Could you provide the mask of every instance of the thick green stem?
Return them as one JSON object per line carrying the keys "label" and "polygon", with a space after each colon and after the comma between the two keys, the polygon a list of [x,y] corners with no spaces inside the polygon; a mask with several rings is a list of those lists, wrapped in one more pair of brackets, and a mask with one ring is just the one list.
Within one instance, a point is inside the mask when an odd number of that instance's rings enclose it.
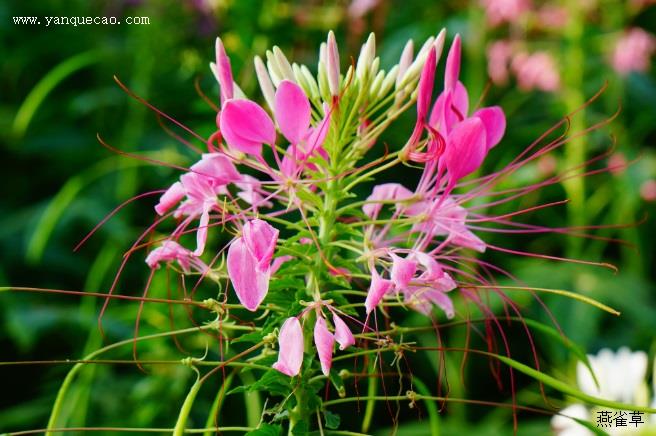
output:
{"label": "thick green stem", "polygon": [[202,386],[203,379],[198,376],[194,384],[190,390],[180,410],[176,424],[174,428],[173,435],[176,436],[182,436],[185,432],[186,425],[188,417],[198,392]]}

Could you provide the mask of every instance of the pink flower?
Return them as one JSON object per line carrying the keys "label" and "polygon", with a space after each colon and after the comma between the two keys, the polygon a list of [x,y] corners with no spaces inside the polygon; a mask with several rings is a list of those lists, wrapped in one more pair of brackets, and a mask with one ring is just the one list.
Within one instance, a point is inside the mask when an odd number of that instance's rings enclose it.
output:
{"label": "pink flower", "polygon": [[333,334],[328,330],[324,318],[318,314],[314,329],[314,341],[318,353],[322,371],[325,376],[329,375],[332,364],[332,357],[335,338]]}
{"label": "pink flower", "polygon": [[390,253],[393,262],[390,274],[391,281],[393,282],[396,290],[399,291],[408,287],[417,270],[418,264],[413,260],[409,258],[403,258],[391,252]]}
{"label": "pink flower", "polygon": [[496,26],[504,22],[515,22],[525,13],[531,9],[531,2],[528,0],[481,0],[481,4],[485,9],[488,22],[491,26]]}
{"label": "pink flower", "polygon": [[544,5],[537,13],[537,20],[540,25],[545,28],[556,29],[560,29],[566,26],[569,18],[568,10],[564,7],[551,5]]}
{"label": "pink flower", "polygon": [[207,237],[210,211],[219,209],[216,196],[227,193],[226,185],[239,181],[242,177],[228,158],[220,153],[209,153],[203,155],[200,161],[190,167],[190,171],[180,177],[180,181],[175,183],[163,194],[155,208],[156,212],[161,216],[181,201],[174,214],[175,217],[185,216],[189,217],[173,234],[177,234],[185,228],[191,220],[200,217],[197,233],[197,247],[194,253],[197,257],[203,253]]}
{"label": "pink flower", "polygon": [[546,52],[539,51],[532,54],[520,53],[515,56],[511,63],[511,69],[516,77],[519,88],[525,91],[536,89],[547,92],[552,92],[556,90],[560,87],[560,77],[554,59]]}
{"label": "pink flower", "polygon": [[174,241],[167,240],[163,242],[161,246],[155,249],[148,254],[145,261],[151,269],[158,269],[161,262],[177,261],[184,271],[187,272],[190,270],[190,260],[193,256],[193,253],[180,245]]}
{"label": "pink flower", "polygon": [[504,85],[508,82],[509,74],[509,66],[512,56],[512,42],[505,40],[500,40],[492,43],[487,50],[487,56],[488,66],[487,68],[488,74],[493,83],[497,85]]}
{"label": "pink flower", "polygon": [[333,322],[335,330],[334,335],[335,340],[338,342],[340,350],[344,350],[350,346],[355,345],[355,339],[351,331],[344,321],[340,317],[333,313]]}
{"label": "pink flower", "polygon": [[630,29],[617,41],[613,51],[611,62],[614,69],[620,74],[625,75],[631,72],[644,72],[648,70],[650,66],[650,59],[656,50],[656,37],[639,27],[635,27]]}
{"label": "pink flower", "polygon": [[229,247],[227,257],[227,265],[229,277],[239,300],[244,307],[251,311],[255,311],[267,294],[271,272],[271,262],[278,236],[278,230],[262,220],[255,219],[246,223],[243,228],[241,237],[234,240]]}
{"label": "pink flower", "polygon": [[283,324],[280,330],[278,341],[279,345],[278,361],[273,364],[273,368],[291,377],[298,375],[303,361],[304,345],[302,328],[299,321],[296,317],[289,317]]}
{"label": "pink flower", "polygon": [[648,180],[643,182],[640,188],[640,194],[643,200],[650,202],[656,201],[656,180]]}

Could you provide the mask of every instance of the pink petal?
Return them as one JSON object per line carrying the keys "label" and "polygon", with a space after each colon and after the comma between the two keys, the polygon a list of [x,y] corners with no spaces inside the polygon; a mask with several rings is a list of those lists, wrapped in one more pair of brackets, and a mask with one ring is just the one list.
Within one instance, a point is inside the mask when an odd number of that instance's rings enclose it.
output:
{"label": "pink petal", "polygon": [[276,246],[279,231],[265,221],[256,218],[246,223],[242,229],[243,239],[246,246],[257,261],[261,269],[268,269]]}
{"label": "pink petal", "polygon": [[283,264],[294,258],[293,256],[289,255],[284,255],[286,256],[281,256],[274,259],[270,269],[270,274],[275,274],[282,265]]}
{"label": "pink petal", "polygon": [[309,100],[303,90],[296,84],[287,80],[283,80],[276,91],[274,107],[275,117],[281,132],[291,144],[298,144],[301,140],[310,126],[311,116],[311,109]]}
{"label": "pink petal", "polygon": [[228,145],[248,154],[261,155],[261,144],[274,144],[276,136],[275,129],[273,122],[264,110],[259,105],[249,100],[242,99],[238,100],[230,100],[226,102],[220,116],[220,130]]}
{"label": "pink petal", "polygon": [[333,313],[333,322],[335,329],[334,336],[339,345],[339,350],[344,350],[350,346],[355,344],[355,339],[351,331],[347,325],[340,317]]}
{"label": "pink petal", "polygon": [[296,317],[289,317],[283,324],[280,330],[278,339],[279,347],[278,361],[273,364],[273,368],[291,377],[298,375],[303,361],[304,344],[302,328],[299,321]]}
{"label": "pink petal", "polygon": [[238,238],[232,242],[228,250],[227,259],[227,264],[228,274],[236,294],[239,300],[244,307],[251,311],[255,311],[263,300],[268,292],[270,273],[269,269],[262,271],[258,266],[258,262],[247,247],[242,238]]}
{"label": "pink petal", "polygon": [[436,52],[435,47],[431,47],[426,61],[422,69],[422,70],[418,85],[417,108],[417,116],[418,120],[425,120],[428,114],[428,109],[432,96],[436,66]]}
{"label": "pink petal", "polygon": [[431,256],[423,252],[418,251],[414,251],[412,255],[421,265],[425,271],[421,275],[420,279],[429,281],[435,280],[440,278],[444,276],[444,271],[436,260]]}
{"label": "pink petal", "polygon": [[155,249],[149,253],[145,260],[149,267],[153,269],[159,268],[161,262],[166,262],[176,260],[185,271],[189,271],[190,263],[189,259],[193,256],[190,250],[183,247],[174,241],[167,240],[163,242],[161,246]]}
{"label": "pink petal", "polygon": [[203,155],[200,161],[190,167],[191,170],[200,176],[211,179],[214,184],[226,184],[238,181],[242,179],[242,177],[228,157],[220,153],[208,153]]}
{"label": "pink petal", "polygon": [[388,291],[392,289],[393,285],[392,281],[381,278],[377,271],[372,267],[372,274],[371,283],[365,302],[366,313],[369,314],[380,302],[384,296]]}
{"label": "pink petal", "polygon": [[452,319],[455,315],[454,307],[452,301],[447,295],[442,292],[436,291],[431,291],[426,294],[427,299],[434,304],[441,308],[445,313],[448,319]]}
{"label": "pink petal", "polygon": [[503,110],[498,106],[493,106],[480,109],[472,115],[481,119],[486,131],[486,145],[487,151],[497,145],[504,135],[506,127],[506,119]]}
{"label": "pink petal", "polygon": [[215,46],[216,56],[216,75],[220,85],[221,97],[221,103],[233,98],[234,92],[234,87],[230,61],[227,55],[221,39],[217,37]]}
{"label": "pink petal", "polygon": [[185,197],[185,190],[180,182],[176,182],[168,188],[160,198],[159,202],[155,207],[155,211],[161,216],[178,203]]}
{"label": "pink petal", "polygon": [[411,259],[403,258],[392,253],[390,253],[393,261],[392,267],[390,275],[396,289],[399,290],[406,288],[414,276],[417,269],[417,263]]}
{"label": "pink petal", "polygon": [[456,35],[448,54],[446,62],[445,73],[445,90],[453,90],[455,87],[459,77],[461,58],[461,40],[459,35]]}
{"label": "pink petal", "polygon": [[331,114],[333,113],[329,110],[327,110],[325,117],[314,127],[309,130],[309,134],[306,139],[306,143],[308,147],[307,153],[312,154],[316,149],[323,151],[323,153],[319,153],[326,158],[326,161],[328,157],[322,147],[330,128]]}
{"label": "pink petal", "polygon": [[318,316],[314,329],[314,341],[318,353],[322,371],[325,376],[329,375],[332,362],[333,349],[335,340],[334,335],[328,330],[324,317]]}
{"label": "pink petal", "polygon": [[384,184],[377,185],[373,188],[372,193],[367,199],[368,204],[363,205],[363,211],[369,218],[374,219],[378,216],[384,204],[376,202],[395,200],[405,200],[412,197],[413,193],[402,185],[397,183],[386,183]]}
{"label": "pink petal", "polygon": [[484,125],[480,118],[476,117],[472,117],[465,120],[455,126],[453,130],[449,135],[444,156],[446,167],[449,173],[449,183],[453,186],[460,179],[468,175],[474,171],[480,166],[484,159],[487,151],[486,146],[486,135]]}

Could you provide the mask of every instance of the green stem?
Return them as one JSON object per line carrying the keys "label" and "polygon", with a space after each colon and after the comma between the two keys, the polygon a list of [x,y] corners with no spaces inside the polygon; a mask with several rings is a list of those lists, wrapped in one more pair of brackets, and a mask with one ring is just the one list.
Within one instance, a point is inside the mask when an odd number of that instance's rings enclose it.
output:
{"label": "green stem", "polygon": [[[361,428],[363,433],[368,433],[371,423],[375,409],[375,401],[367,400],[364,417],[363,419]],[[368,383],[367,394],[368,397],[375,397],[377,393],[378,389],[378,377],[372,376],[374,377],[369,377]],[[368,370],[369,374],[372,375],[376,373],[376,361],[374,358],[370,363]]]}
{"label": "green stem", "polygon": [[[53,406],[47,426],[46,436],[53,436],[53,432],[57,427],[58,418],[64,404],[64,400],[71,384],[74,378],[80,370],[84,367],[85,363],[78,363],[68,372],[59,390]],[[84,360],[92,360],[97,356],[113,349],[132,344],[136,341],[141,341],[184,334],[191,333],[214,328],[212,324],[204,326],[191,328],[150,335],[137,338],[133,338],[120,341],[97,350],[85,356]]]}
{"label": "green stem", "polygon": [[201,379],[196,369],[194,369],[197,373],[197,378],[185,399],[185,400],[180,410],[176,424],[174,428],[173,435],[176,436],[180,436],[184,434],[186,425],[188,418],[190,412],[198,392],[202,386],[204,379]]}

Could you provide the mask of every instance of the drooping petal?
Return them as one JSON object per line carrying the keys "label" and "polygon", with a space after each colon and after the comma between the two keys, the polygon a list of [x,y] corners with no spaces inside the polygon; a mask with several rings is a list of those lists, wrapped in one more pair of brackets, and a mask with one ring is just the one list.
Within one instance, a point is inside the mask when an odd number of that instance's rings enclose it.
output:
{"label": "drooping petal", "polygon": [[412,197],[413,193],[402,185],[397,183],[386,183],[384,184],[377,185],[373,188],[372,193],[367,199],[368,203],[363,206],[363,211],[369,218],[374,219],[377,217],[381,210],[383,205],[381,201],[399,200],[400,201],[408,199]]}
{"label": "drooping petal", "polygon": [[302,328],[299,321],[296,317],[290,317],[283,323],[278,337],[279,349],[278,360],[273,364],[273,368],[291,377],[298,375],[303,361],[304,344]]}
{"label": "drooping petal", "polygon": [[185,190],[183,186],[180,182],[176,182],[168,188],[160,198],[159,202],[155,207],[155,212],[161,216],[163,215],[174,206],[180,202],[185,196]]}
{"label": "drooping petal", "polygon": [[243,236],[243,240],[249,250],[257,261],[259,267],[263,270],[268,269],[276,246],[279,231],[265,221],[256,218],[246,223],[243,228],[242,232]]}
{"label": "drooping petal", "polygon": [[489,150],[499,143],[504,135],[506,127],[506,117],[500,106],[493,106],[480,109],[472,115],[481,119],[485,128],[486,134],[486,149]]}
{"label": "drooping petal", "polygon": [[231,146],[242,152],[255,155],[260,155],[262,144],[274,144],[276,136],[275,129],[273,122],[264,110],[257,104],[249,100],[241,99],[243,100],[230,100],[226,102],[220,116],[220,126],[221,132],[227,143]]}
{"label": "drooping petal", "polygon": [[335,329],[334,336],[339,345],[339,349],[344,350],[350,346],[355,344],[355,339],[351,331],[347,325],[340,317],[333,313],[333,322]]}
{"label": "drooping petal", "polygon": [[449,51],[447,58],[445,70],[445,90],[453,90],[458,82],[461,60],[461,40],[459,35],[456,35]]}
{"label": "drooping petal", "polygon": [[228,274],[236,294],[239,300],[244,307],[251,311],[255,311],[263,300],[268,292],[270,273],[270,269],[262,270],[258,267],[258,261],[253,255],[244,242],[242,238],[238,238],[229,246],[227,257],[227,264]]}
{"label": "drooping petal", "polygon": [[298,144],[304,136],[310,125],[311,117],[311,110],[310,103],[308,98],[300,86],[288,80],[283,80],[280,84],[275,94],[275,98],[274,109],[275,117],[281,132],[291,144]]}
{"label": "drooping petal", "polygon": [[329,375],[332,364],[333,347],[334,347],[335,338],[331,332],[327,328],[326,323],[323,317],[318,316],[314,329],[314,341],[318,353],[322,371],[325,376]]}
{"label": "drooping petal", "polygon": [[427,58],[422,70],[418,84],[417,107],[417,114],[418,122],[426,120],[430,103],[432,99],[432,94],[434,85],[434,81],[436,66],[436,51],[434,47],[431,47]]}
{"label": "drooping petal", "polygon": [[405,289],[409,284],[413,277],[417,269],[417,263],[411,259],[401,257],[392,253],[390,253],[393,262],[390,274],[391,279],[397,290]]}
{"label": "drooping petal", "polygon": [[371,282],[365,302],[366,313],[369,314],[380,302],[386,293],[393,288],[393,282],[386,279],[382,279],[376,270],[372,267],[372,275]]}
{"label": "drooping petal", "polygon": [[196,256],[201,256],[204,251],[207,239],[208,232],[209,218],[209,214],[211,207],[209,204],[204,207],[199,222],[198,229],[196,234],[197,240],[197,247],[193,254]]}
{"label": "drooping petal", "polygon": [[472,117],[465,120],[455,126],[453,130],[449,135],[444,156],[446,167],[449,173],[449,183],[453,186],[460,179],[468,175],[477,169],[483,161],[486,155],[486,135],[484,125],[480,118],[476,117]]}
{"label": "drooping petal", "polygon": [[449,297],[449,296],[444,293],[439,291],[432,291],[427,292],[426,297],[430,302],[436,305],[442,309],[445,313],[448,319],[452,319],[455,315],[453,303]]}
{"label": "drooping petal", "polygon": [[202,155],[201,160],[190,167],[191,171],[196,173],[201,176],[211,179],[214,184],[227,184],[241,180],[242,176],[237,170],[229,158],[223,154],[219,153],[207,153]]}

